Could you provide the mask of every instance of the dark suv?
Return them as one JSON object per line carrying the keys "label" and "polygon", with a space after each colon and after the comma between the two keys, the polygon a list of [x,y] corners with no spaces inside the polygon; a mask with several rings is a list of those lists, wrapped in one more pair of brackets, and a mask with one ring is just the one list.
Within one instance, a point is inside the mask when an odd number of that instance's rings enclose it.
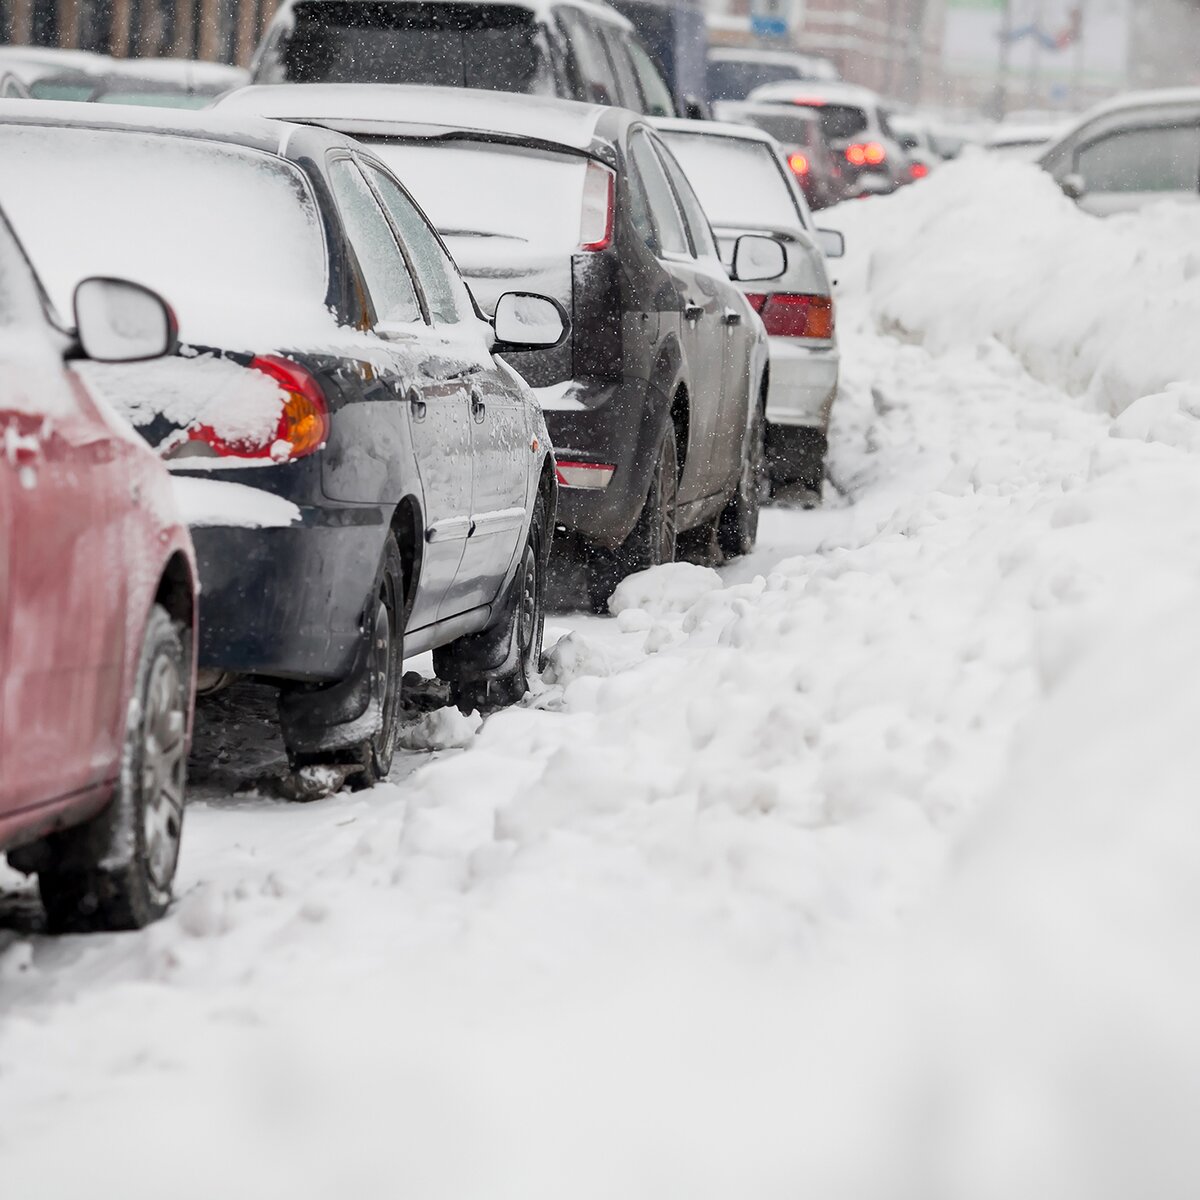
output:
{"label": "dark suv", "polygon": [[[601,608],[621,576],[674,558],[677,532],[721,543],[728,554],[744,553],[755,543],[760,489],[765,481],[763,408],[766,394],[767,342],[762,322],[722,266],[707,220],[684,174],[647,122],[627,110],[476,92],[412,88],[315,86],[244,89],[225,98],[220,107],[317,122],[357,137],[404,179],[438,228],[485,312],[509,289],[532,290],[554,298],[572,313],[572,338],[555,348],[505,356],[537,391],[555,447],[560,491],[559,522],[582,543],[590,569],[592,603]],[[751,236],[741,240],[743,266],[754,257],[764,279],[783,275],[786,254],[776,240]]]}
{"label": "dark suv", "polygon": [[388,83],[462,87],[558,97],[618,106],[655,116],[675,115],[672,94],[629,21],[606,5],[558,0],[549,4],[484,0],[284,0],[265,34],[251,68],[253,83]]}

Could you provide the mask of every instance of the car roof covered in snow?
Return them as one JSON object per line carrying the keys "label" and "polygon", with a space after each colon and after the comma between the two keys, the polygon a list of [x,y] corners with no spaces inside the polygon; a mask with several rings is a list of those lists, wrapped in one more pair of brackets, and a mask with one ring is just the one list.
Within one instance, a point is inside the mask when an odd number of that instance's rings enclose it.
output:
{"label": "car roof covered in snow", "polygon": [[76,128],[163,134],[230,143],[286,157],[295,157],[294,151],[314,142],[348,144],[346,139],[333,132],[240,114],[217,113],[213,109],[189,110],[145,106],[95,105],[80,102],[18,99],[0,101],[0,124]]}
{"label": "car roof covered in snow", "polygon": [[1056,131],[1052,141],[1038,161],[1044,163],[1052,160],[1064,144],[1072,140],[1078,132],[1100,119],[1146,109],[1195,106],[1200,108],[1200,87],[1181,87],[1177,88],[1145,90],[1125,93],[1096,105],[1065,126]]}
{"label": "car roof covered in snow", "polygon": [[[384,0],[384,2],[397,5],[408,4],[422,4],[453,3],[465,6],[478,6],[501,5],[512,8],[522,8],[531,12],[538,20],[546,21],[554,9],[567,7],[579,10],[594,20],[632,30],[634,26],[624,16],[605,3],[595,3],[590,0]],[[273,21],[288,20],[296,7],[312,0],[282,0],[274,14]],[[377,3],[379,0],[348,0],[348,2]]]}
{"label": "car roof covered in snow", "polygon": [[213,112],[234,111],[324,125],[363,135],[435,136],[440,131],[475,131],[559,145],[585,153],[596,150],[598,122],[607,114],[621,111],[610,107],[560,99],[471,89],[384,84],[286,84],[250,86],[227,94],[215,104]]}
{"label": "car roof covered in snow", "polygon": [[852,105],[860,107],[869,107],[881,102],[881,97],[869,89],[848,83],[804,80],[789,81],[765,84],[754,89],[746,99],[750,102],[788,102],[817,107],[827,104]]}

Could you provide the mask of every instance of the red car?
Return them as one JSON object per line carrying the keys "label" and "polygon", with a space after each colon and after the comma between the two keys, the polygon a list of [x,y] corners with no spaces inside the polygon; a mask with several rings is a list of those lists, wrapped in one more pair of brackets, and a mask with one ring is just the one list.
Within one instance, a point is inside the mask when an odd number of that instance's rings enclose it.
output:
{"label": "red car", "polygon": [[51,929],[137,928],[162,915],[168,904],[178,855],[193,704],[196,592],[193,550],[163,464],[122,419],[91,397],[67,361],[130,362],[165,354],[175,347],[174,315],[160,298],[141,286],[113,279],[86,279],[75,292],[75,334],[62,333],[11,228],[0,213],[0,848],[15,869],[36,874]]}

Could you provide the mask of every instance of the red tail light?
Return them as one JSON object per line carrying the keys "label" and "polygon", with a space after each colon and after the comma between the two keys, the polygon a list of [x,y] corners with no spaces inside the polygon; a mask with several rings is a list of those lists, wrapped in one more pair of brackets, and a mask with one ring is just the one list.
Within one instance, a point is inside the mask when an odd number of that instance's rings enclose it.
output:
{"label": "red tail light", "polygon": [[810,162],[806,155],[798,152],[790,155],[788,161],[790,167],[795,174],[799,176],[807,176],[810,170]]}
{"label": "red tail light", "polygon": [[780,293],[767,296],[752,295],[747,298],[761,317],[769,336],[826,340],[833,338],[834,326],[833,302],[830,296]]}
{"label": "red tail light", "polygon": [[262,372],[277,382],[285,397],[280,419],[272,437],[265,440],[225,440],[208,425],[195,427],[188,432],[189,441],[206,443],[218,456],[248,459],[269,459],[276,462],[286,462],[312,454],[323,446],[329,434],[329,412],[321,388],[311,373],[291,360],[276,356],[259,356],[252,361],[251,368]]}
{"label": "red tail light", "polygon": [[610,244],[613,231],[615,195],[615,175],[611,170],[596,162],[588,161],[584,182],[580,232],[580,250],[591,252],[603,250]]}
{"label": "red tail light", "polygon": [[601,490],[607,487],[615,472],[615,465],[585,462],[561,461],[556,463],[556,476],[559,486],[589,490]]}
{"label": "red tail light", "polygon": [[910,177],[914,180],[921,179],[929,175],[929,168],[926,164],[918,162],[913,162],[910,166]]}
{"label": "red tail light", "polygon": [[871,142],[863,144],[853,144],[847,147],[845,154],[847,160],[852,166],[880,165],[886,161],[886,151],[883,145],[877,142]]}

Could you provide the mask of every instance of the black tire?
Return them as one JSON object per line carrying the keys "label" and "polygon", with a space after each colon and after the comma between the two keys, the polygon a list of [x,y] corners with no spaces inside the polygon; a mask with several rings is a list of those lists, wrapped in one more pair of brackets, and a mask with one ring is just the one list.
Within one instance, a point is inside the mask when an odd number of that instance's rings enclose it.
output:
{"label": "black tire", "polygon": [[51,931],[82,932],[141,928],[162,916],[169,904],[178,858],[185,803],[189,673],[181,632],[166,610],[155,604],[147,621],[124,738],[119,779],[111,804],[93,820],[53,840],[50,850],[53,862],[39,872],[39,889]]}
{"label": "black tire", "polygon": [[455,681],[451,683],[451,699],[463,712],[482,711],[517,703],[527,694],[539,672],[544,634],[546,591],[546,506],[540,499],[535,510],[517,574],[514,579],[515,603],[511,619],[517,651],[515,664],[510,671],[489,680]]}
{"label": "black tire", "polygon": [[367,787],[386,779],[394,758],[403,694],[404,588],[403,562],[394,535],[389,534],[384,551],[384,558],[374,596],[373,612],[369,608],[366,617],[372,631],[368,667],[371,677],[371,703],[381,707],[381,719],[375,732],[351,752],[363,765],[351,780],[356,786]]}
{"label": "black tire", "polygon": [[592,609],[598,613],[606,613],[608,601],[619,582],[628,575],[675,560],[677,543],[678,457],[674,426],[669,424],[656,450],[649,491],[637,523],[627,539],[615,552],[591,547],[586,563],[588,591]]}
{"label": "black tire", "polygon": [[761,405],[756,403],[752,414],[737,488],[720,517],[717,531],[720,548],[725,555],[730,558],[751,553],[756,543],[762,499],[767,486],[765,431],[765,418]]}

